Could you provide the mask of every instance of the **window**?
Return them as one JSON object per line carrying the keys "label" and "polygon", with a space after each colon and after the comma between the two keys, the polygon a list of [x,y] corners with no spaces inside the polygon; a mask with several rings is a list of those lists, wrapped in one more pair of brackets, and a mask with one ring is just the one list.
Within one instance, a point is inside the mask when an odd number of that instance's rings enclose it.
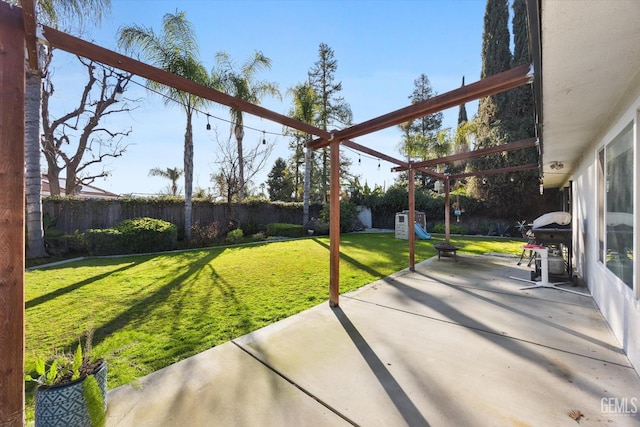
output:
{"label": "window", "polygon": [[[600,254],[600,259],[604,258],[605,266],[630,287],[633,288],[633,226],[634,222],[633,201],[634,190],[633,173],[633,127],[630,123],[625,129],[612,140],[598,156],[599,164],[600,184],[598,193],[599,211],[599,239],[604,250]],[[605,208],[604,225],[601,216],[603,208]],[[605,236],[601,235],[603,231],[607,232]],[[602,241],[604,236],[604,246]]]}
{"label": "window", "polygon": [[603,263],[605,258],[605,246],[604,237],[605,233],[604,212],[604,197],[605,191],[604,168],[605,164],[604,157],[604,148],[598,152],[598,166],[597,173],[598,175],[597,180],[598,184],[597,191],[598,217],[598,239],[599,243],[598,260]]}

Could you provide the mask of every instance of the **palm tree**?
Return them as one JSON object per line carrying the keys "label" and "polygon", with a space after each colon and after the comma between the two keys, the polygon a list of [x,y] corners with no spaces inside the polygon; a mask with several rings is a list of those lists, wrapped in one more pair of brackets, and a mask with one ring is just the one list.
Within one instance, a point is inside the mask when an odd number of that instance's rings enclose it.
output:
{"label": "palm tree", "polygon": [[177,182],[183,174],[183,170],[176,168],[170,168],[162,169],[157,167],[150,170],[149,173],[150,176],[157,176],[168,179],[172,182],[171,189],[173,197],[177,195]]}
{"label": "palm tree", "polygon": [[[319,110],[318,97],[310,84],[300,84],[289,90],[293,95],[293,101],[294,105],[290,114],[291,117],[308,124],[314,124],[317,119]],[[304,186],[303,207],[303,224],[307,223],[309,219],[310,185],[311,175],[311,158],[312,150],[305,147],[305,155],[304,159],[305,163]],[[303,139],[305,144],[311,141],[311,135],[307,134],[300,135],[297,130],[293,137]]]}
{"label": "palm tree", "polygon": [[[40,118],[42,79],[47,70],[44,68],[36,70],[27,69],[25,87],[25,172],[26,232],[27,236],[26,253],[27,258],[43,257],[47,255],[44,246],[44,237],[42,221],[42,192],[41,183],[42,175],[40,163]],[[106,13],[110,11],[110,0],[36,0],[36,14],[38,22],[54,27],[61,25],[68,26],[73,23],[80,27],[84,22],[98,24]],[[43,44],[38,44],[38,56],[52,55],[52,51],[47,51]],[[9,3],[21,5],[21,0],[13,0]],[[50,59],[41,63],[50,63]]]}
{"label": "palm tree", "polygon": [[[177,12],[173,14],[169,13],[164,15],[162,23],[162,34],[156,34],[152,28],[135,25],[120,28],[118,32],[119,46],[129,52],[137,49],[147,61],[159,68],[204,85],[211,85],[211,80],[206,70],[199,59],[199,51],[194,30],[191,23],[186,19],[185,12]],[[184,109],[186,116],[186,127],[184,143],[185,209],[185,223],[184,234],[185,240],[189,241],[191,234],[193,167],[193,141],[192,118],[194,113],[208,103],[208,101],[188,93],[161,84],[148,79],[146,83],[147,88],[153,91],[162,93],[165,98],[165,105],[172,105],[177,100]]]}
{"label": "palm tree", "polygon": [[[236,98],[258,105],[265,94],[280,98],[279,89],[275,83],[254,80],[256,72],[271,68],[271,61],[261,53],[257,51],[237,70],[228,53],[220,51],[216,56],[217,68],[212,71],[213,77],[222,91]],[[239,187],[238,198],[242,200],[245,194],[244,161],[243,149],[244,127],[242,110],[231,107],[230,112],[232,123],[231,131],[235,136],[237,143],[238,167],[238,183]]]}

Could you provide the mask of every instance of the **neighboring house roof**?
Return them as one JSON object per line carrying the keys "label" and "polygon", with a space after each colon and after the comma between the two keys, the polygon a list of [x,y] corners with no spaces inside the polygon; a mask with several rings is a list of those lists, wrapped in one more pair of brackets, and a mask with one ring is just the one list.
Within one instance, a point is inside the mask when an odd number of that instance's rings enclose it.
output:
{"label": "neighboring house roof", "polygon": [[527,0],[538,7],[541,19],[537,29],[542,55],[538,59],[541,66],[542,130],[544,186],[553,188],[567,185],[585,150],[594,149],[594,144],[602,138],[610,125],[613,118],[619,116],[640,93],[640,2],[636,0],[600,1],[577,1]]}
{"label": "neighboring house roof", "polygon": [[[119,195],[99,188],[91,185],[82,184],[79,193],[75,195],[75,197],[82,198],[106,198],[108,199],[121,197]],[[43,174],[42,181],[42,197],[51,196],[49,181],[47,176]],[[60,177],[60,190],[61,196],[66,196],[65,189],[66,179]]]}

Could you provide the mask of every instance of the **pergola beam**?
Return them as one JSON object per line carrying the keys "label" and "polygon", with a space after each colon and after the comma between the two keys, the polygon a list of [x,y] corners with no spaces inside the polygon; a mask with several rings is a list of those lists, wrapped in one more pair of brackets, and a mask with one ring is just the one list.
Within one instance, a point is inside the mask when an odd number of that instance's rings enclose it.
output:
{"label": "pergola beam", "polygon": [[[473,158],[480,157],[501,152],[515,151],[516,150],[523,149],[535,146],[537,143],[537,138],[531,138],[500,145],[466,152],[429,160],[413,163],[411,167],[419,168],[465,160]],[[405,166],[399,166],[392,169],[395,172],[399,172],[409,169]]]}
{"label": "pergola beam", "polygon": [[417,168],[411,167],[415,170],[437,178],[443,180],[447,179],[448,175],[435,171],[425,168]]}
{"label": "pergola beam", "polygon": [[509,173],[538,169],[539,165],[537,163],[533,164],[521,165],[503,168],[486,170],[480,170],[471,172],[456,174],[449,175],[449,178],[457,179],[472,176],[485,176],[498,174]]}
{"label": "pergola beam", "polygon": [[369,155],[371,155],[378,158],[403,167],[408,168],[408,163],[394,158],[377,151],[348,140],[342,142],[342,145],[346,146]]}
{"label": "pergola beam", "polygon": [[347,140],[374,132],[418,118],[435,113],[484,97],[513,89],[532,82],[533,76],[530,72],[530,64],[525,64],[506,71],[499,73],[476,82],[403,108],[342,130],[331,132],[330,137],[323,136],[319,139],[312,142],[308,147],[314,149],[323,148],[329,144],[329,139]]}
{"label": "pergola beam", "polygon": [[247,102],[179,76],[160,69],[62,32],[44,25],[44,38],[51,46],[80,56],[88,58],[133,74],[194,95],[269,120],[294,129],[324,138],[328,138],[332,135],[327,131],[283,115],[257,105]]}

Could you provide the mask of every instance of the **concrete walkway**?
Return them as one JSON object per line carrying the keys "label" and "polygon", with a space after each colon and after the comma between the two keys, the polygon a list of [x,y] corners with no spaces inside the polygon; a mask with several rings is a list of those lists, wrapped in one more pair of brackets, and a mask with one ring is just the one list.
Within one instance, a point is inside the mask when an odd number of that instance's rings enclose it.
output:
{"label": "concrete walkway", "polygon": [[415,273],[406,270],[340,297],[340,308],[333,309],[326,303],[141,378],[136,386],[125,385],[109,392],[108,426],[461,426],[640,426],[640,380],[591,298],[550,289],[518,290],[525,284],[509,277],[529,278],[529,268],[516,266],[516,260],[488,256],[476,257],[462,254],[457,259],[429,260],[417,265]]}

